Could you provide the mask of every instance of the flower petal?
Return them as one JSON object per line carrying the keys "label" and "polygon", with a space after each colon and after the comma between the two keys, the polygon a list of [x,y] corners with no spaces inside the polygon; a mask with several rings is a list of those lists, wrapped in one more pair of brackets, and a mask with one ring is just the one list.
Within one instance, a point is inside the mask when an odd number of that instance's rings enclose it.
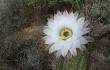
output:
{"label": "flower petal", "polygon": [[57,51],[56,56],[56,58],[59,58],[61,55],[61,51],[59,51],[61,50]]}
{"label": "flower petal", "polygon": [[59,16],[63,14],[59,11],[57,11],[57,13]]}
{"label": "flower petal", "polygon": [[53,44],[49,50],[49,53],[51,53],[55,51],[60,50],[64,47],[57,43],[55,44]]}
{"label": "flower petal", "polygon": [[53,44],[53,42],[51,38],[47,38],[45,41],[45,44]]}
{"label": "flower petal", "polygon": [[79,48],[82,52],[83,51],[86,49],[85,45],[81,45],[81,47]]}
{"label": "flower petal", "polygon": [[45,36],[41,39],[44,40],[45,40],[49,37],[47,36]]}
{"label": "flower petal", "polygon": [[79,26],[78,24],[80,30],[81,29],[83,28],[85,23],[84,24],[85,17],[82,17],[78,19],[78,22]]}
{"label": "flower petal", "polygon": [[66,48],[63,48],[61,51],[62,56],[65,57],[67,55],[68,51]]}
{"label": "flower petal", "polygon": [[72,48],[69,50],[72,55],[74,56],[78,55],[77,54],[76,48]]}
{"label": "flower petal", "polygon": [[84,51],[86,49],[85,45],[81,45],[81,47]]}
{"label": "flower petal", "polygon": [[80,47],[81,46],[79,38],[78,40],[74,41],[72,45],[73,49],[74,47],[75,49]]}
{"label": "flower petal", "polygon": [[68,13],[66,9],[63,13],[63,15],[67,17],[68,15]]}
{"label": "flower petal", "polygon": [[80,17],[78,20],[79,23],[84,23],[85,17]]}
{"label": "flower petal", "polygon": [[74,16],[77,20],[78,16],[78,12],[75,12],[74,15]]}
{"label": "flower petal", "polygon": [[84,26],[85,27],[87,27],[90,23],[90,22],[86,20]]}
{"label": "flower petal", "polygon": [[84,39],[85,37],[88,42],[93,42],[95,40],[93,38],[88,36],[84,36]]}
{"label": "flower petal", "polygon": [[88,42],[84,37],[80,37],[82,38],[79,38],[80,42],[80,44],[87,44]]}
{"label": "flower petal", "polygon": [[64,46],[65,48],[69,50],[71,48],[72,44],[72,42],[67,42]]}
{"label": "flower petal", "polygon": [[83,31],[83,35],[89,33],[90,32],[90,28],[85,28],[81,31]]}

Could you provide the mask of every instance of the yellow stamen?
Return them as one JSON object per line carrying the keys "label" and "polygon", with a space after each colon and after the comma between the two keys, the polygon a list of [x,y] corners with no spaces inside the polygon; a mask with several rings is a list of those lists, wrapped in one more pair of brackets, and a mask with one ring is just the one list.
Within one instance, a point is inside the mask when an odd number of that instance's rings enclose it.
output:
{"label": "yellow stamen", "polygon": [[65,40],[66,40],[71,37],[73,33],[71,29],[67,28],[63,28],[62,30],[61,28],[60,35],[60,39]]}

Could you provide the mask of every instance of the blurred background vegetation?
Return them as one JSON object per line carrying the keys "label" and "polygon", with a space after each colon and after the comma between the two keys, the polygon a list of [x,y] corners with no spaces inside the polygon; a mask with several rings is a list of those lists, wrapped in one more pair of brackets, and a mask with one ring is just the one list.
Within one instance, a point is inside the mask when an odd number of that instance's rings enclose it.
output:
{"label": "blurred background vegetation", "polygon": [[[0,70],[110,70],[110,16],[110,0],[1,0],[0,3]],[[91,24],[90,24],[92,29],[90,34],[89,35],[93,37],[96,40],[92,43],[88,43],[90,44],[86,45],[87,50],[85,50],[82,54],[79,50],[78,55],[79,56],[74,57],[71,59],[61,57],[58,59],[55,58],[54,54],[48,54],[48,51],[44,51],[44,47],[47,45],[44,45],[42,40],[41,39],[43,36],[42,29],[43,31],[43,26],[46,25],[47,19],[50,15],[54,15],[57,11],[58,10],[62,11],[66,10],[68,11],[73,10],[73,12],[78,11],[79,13],[83,13],[87,20],[89,20]]]}

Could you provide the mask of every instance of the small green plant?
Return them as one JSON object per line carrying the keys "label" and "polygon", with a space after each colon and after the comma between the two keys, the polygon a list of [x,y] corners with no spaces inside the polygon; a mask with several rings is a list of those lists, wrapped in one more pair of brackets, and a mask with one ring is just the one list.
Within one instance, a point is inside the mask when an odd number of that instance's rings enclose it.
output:
{"label": "small green plant", "polygon": [[91,14],[96,14],[94,15],[100,14],[100,5],[96,3],[94,3],[91,9]]}
{"label": "small green plant", "polygon": [[29,0],[28,3],[28,5],[34,5],[36,3],[47,3],[49,7],[51,7],[61,3],[70,3],[72,5],[72,9],[76,11],[77,9],[77,11],[81,11],[81,10],[83,6],[83,2],[82,4],[80,0]]}
{"label": "small green plant", "polygon": [[107,19],[104,21],[110,21],[110,19],[108,15],[109,15],[110,9],[110,0],[98,1],[96,0],[92,6],[90,10],[91,15],[96,16],[98,16],[98,19],[101,18],[99,19],[104,18]]}

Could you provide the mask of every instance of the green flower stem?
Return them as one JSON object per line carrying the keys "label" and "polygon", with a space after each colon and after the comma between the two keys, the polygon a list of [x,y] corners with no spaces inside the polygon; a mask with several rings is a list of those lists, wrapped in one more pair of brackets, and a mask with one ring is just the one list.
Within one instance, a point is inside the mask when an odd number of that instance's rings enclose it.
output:
{"label": "green flower stem", "polygon": [[[88,50],[85,51],[85,54],[83,53],[83,54],[82,53],[78,53],[78,55],[74,57],[73,57],[71,59],[67,59],[66,57],[64,62],[63,65],[61,64],[59,65],[59,62],[57,62],[53,65],[58,66],[52,70],[85,70],[86,66],[87,59],[90,53],[88,52]],[[59,67],[58,67],[59,66]]]}

